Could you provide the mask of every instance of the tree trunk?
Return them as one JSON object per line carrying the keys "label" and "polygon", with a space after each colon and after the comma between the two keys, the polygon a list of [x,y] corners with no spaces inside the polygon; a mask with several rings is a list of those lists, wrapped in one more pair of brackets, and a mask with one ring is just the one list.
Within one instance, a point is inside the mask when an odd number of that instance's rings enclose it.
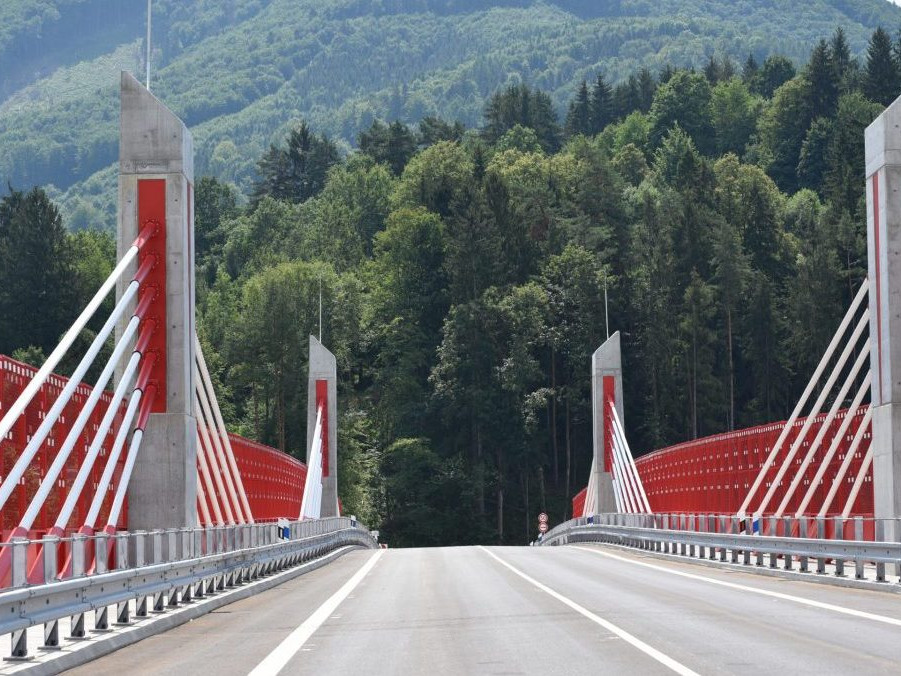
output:
{"label": "tree trunk", "polygon": [[504,506],[504,479],[505,475],[501,445],[497,443],[496,448],[496,458],[498,474],[497,493],[497,516],[498,544],[503,544],[504,540],[504,516],[503,512]]}
{"label": "tree trunk", "polygon": [[530,481],[528,472],[526,468],[521,468],[520,475],[524,498],[525,516],[525,531],[526,541],[529,542],[531,533],[530,526],[530,517],[531,513],[530,506],[530,495],[529,493]]}
{"label": "tree trunk", "polygon": [[727,338],[728,360],[729,386],[729,407],[728,428],[729,432],[734,430],[734,372],[733,349],[732,326],[732,318],[731,307],[727,311]]}
{"label": "tree trunk", "polygon": [[566,466],[565,489],[566,504],[564,512],[564,521],[568,518],[569,512],[571,505],[570,498],[571,486],[570,488],[571,474],[571,462],[572,458],[571,449],[571,430],[570,403],[567,397],[565,409],[565,429],[566,451]]}
{"label": "tree trunk", "polygon": [[552,395],[551,404],[551,432],[553,453],[554,481],[555,486],[559,486],[559,450],[557,434],[557,402],[555,356],[555,351],[551,347],[551,391]]}

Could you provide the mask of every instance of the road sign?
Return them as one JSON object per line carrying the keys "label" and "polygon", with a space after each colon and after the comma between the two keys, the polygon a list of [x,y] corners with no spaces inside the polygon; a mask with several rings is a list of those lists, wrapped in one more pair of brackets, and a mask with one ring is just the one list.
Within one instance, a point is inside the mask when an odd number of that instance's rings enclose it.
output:
{"label": "road sign", "polygon": [[538,528],[539,532],[542,534],[546,533],[548,530],[548,524],[545,522],[540,522]]}
{"label": "road sign", "polygon": [[538,522],[541,524],[546,524],[548,521],[548,515],[545,513],[540,513],[538,517]]}

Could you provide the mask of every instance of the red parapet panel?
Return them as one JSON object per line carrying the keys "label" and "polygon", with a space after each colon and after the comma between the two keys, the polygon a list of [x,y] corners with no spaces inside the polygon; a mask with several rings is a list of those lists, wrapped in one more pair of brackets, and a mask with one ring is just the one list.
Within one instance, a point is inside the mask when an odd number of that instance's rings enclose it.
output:
{"label": "red parapet panel", "polygon": [[307,470],[306,465],[295,458],[275,449],[234,434],[228,434],[253,517],[255,521],[271,521],[280,518],[297,519],[300,512]]}
{"label": "red parapet panel", "polygon": [[[0,530],[5,536],[16,527],[67,436],[92,390],[89,386],[81,384],[76,389],[47,438],[39,449],[24,478],[0,514]],[[41,537],[53,524],[83,461],[101,420],[111,402],[110,393],[104,393],[87,423],[35,522],[30,533],[31,537]],[[5,478],[65,386],[69,379],[52,374],[26,408],[24,413],[5,439],[0,439],[0,478]],[[99,457],[80,496],[68,525],[68,532],[77,531],[86,516],[124,414],[125,406],[121,405],[107,435],[103,440]],[[0,355],[0,418],[7,411],[37,372],[36,368]],[[124,457],[120,456],[115,468],[111,489],[105,497],[98,521],[105,522],[116,485],[124,464]],[[125,525],[128,511],[124,507],[118,523]]]}
{"label": "red parapet panel", "polygon": [[[784,421],[698,439],[655,451],[635,460],[653,511],[667,513],[706,514],[733,514],[737,513],[785,426]],[[858,412],[849,424],[821,480],[815,483],[816,474],[847,413],[841,410],[830,426],[785,508],[785,515],[794,515],[811,485],[815,487],[805,514],[811,516],[820,511],[864,415],[863,411]],[[778,484],[763,515],[774,513],[787,495],[791,484],[827,416],[821,413],[813,421],[787,471]],[[866,430],[828,511],[829,515],[841,514],[849,497],[872,435],[871,430]],[[775,481],[779,469],[804,426],[805,418],[795,422],[751,504],[753,510]],[[872,469],[869,469],[851,512],[852,516],[871,516],[873,512]],[[573,506],[575,515],[576,501],[574,497]]]}

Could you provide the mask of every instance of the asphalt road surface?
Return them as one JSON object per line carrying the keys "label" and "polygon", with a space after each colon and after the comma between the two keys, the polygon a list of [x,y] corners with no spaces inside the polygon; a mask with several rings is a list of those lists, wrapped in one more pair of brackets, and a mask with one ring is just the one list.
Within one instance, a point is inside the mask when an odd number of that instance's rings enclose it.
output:
{"label": "asphalt road surface", "polygon": [[74,672],[86,674],[288,674],[550,674],[901,673],[901,595],[840,588],[659,560],[619,549],[571,546],[548,548],[472,547],[351,552],[328,566],[107,656]]}

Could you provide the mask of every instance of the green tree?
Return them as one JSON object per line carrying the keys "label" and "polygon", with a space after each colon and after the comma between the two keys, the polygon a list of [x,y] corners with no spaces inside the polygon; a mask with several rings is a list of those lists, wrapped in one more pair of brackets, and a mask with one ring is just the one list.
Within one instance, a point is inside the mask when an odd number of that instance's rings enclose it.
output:
{"label": "green tree", "polygon": [[574,98],[570,103],[565,124],[565,132],[567,136],[573,136],[579,134],[588,135],[593,132],[591,98],[588,88],[587,83],[583,80]]}
{"label": "green tree", "polygon": [[255,183],[252,194],[252,202],[256,205],[264,195],[297,203],[303,202],[319,193],[325,185],[328,169],[339,161],[338,151],[333,142],[324,135],[315,135],[305,121],[302,122],[288,133],[286,147],[271,146],[258,163],[259,180]]}
{"label": "green tree", "polygon": [[865,70],[863,77],[863,93],[869,99],[885,106],[891,103],[901,92],[901,72],[892,52],[892,42],[887,32],[879,26],[872,35],[868,45]]}
{"label": "green tree", "polygon": [[682,70],[678,72],[665,84],[658,88],[650,113],[652,124],[650,139],[653,146],[659,146],[671,128],[676,124],[690,136],[702,153],[712,153],[714,149],[714,137],[710,111],[711,95],[710,85],[703,75]]}
{"label": "green tree", "polygon": [[485,112],[485,126],[482,133],[489,143],[494,143],[517,124],[533,129],[538,136],[543,148],[548,151],[559,149],[561,133],[552,102],[549,96],[541,90],[533,90],[523,84],[508,87],[494,94],[486,105]]}
{"label": "green tree", "polygon": [[614,111],[612,93],[611,87],[606,81],[603,75],[599,74],[596,79],[591,91],[591,95],[589,104],[590,110],[590,133],[595,134],[599,133],[609,124],[614,121]]}
{"label": "green tree", "polygon": [[26,192],[12,190],[0,200],[0,353],[11,354],[15,349],[34,346],[49,354],[79,310],[78,299],[79,281],[71,242],[64,229],[59,211],[40,187]]}
{"label": "green tree", "polygon": [[713,88],[710,102],[711,117],[716,143],[716,152],[721,155],[731,152],[741,156],[752,135],[755,131],[760,109],[760,100],[752,96],[746,86],[737,77],[726,81],[722,81]]}

